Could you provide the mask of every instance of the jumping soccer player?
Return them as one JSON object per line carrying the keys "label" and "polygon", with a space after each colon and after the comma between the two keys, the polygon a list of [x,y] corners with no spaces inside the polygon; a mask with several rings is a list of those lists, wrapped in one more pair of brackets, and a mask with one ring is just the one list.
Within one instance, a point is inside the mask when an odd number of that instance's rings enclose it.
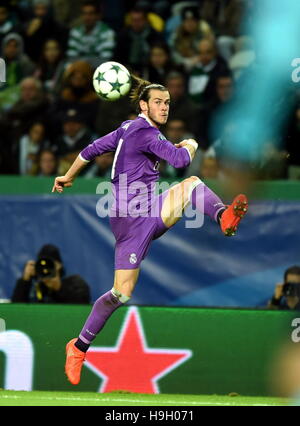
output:
{"label": "jumping soccer player", "polygon": [[[118,129],[87,146],[79,155],[64,177],[56,177],[52,192],[63,192],[64,188],[71,187],[75,178],[84,167],[97,156],[110,152],[115,152],[111,176],[115,194],[115,199],[110,220],[111,227],[116,240],[115,253],[115,274],[113,288],[97,300],[79,336],[68,343],[66,349],[67,356],[65,370],[69,381],[75,385],[79,383],[83,364],[87,350],[114,311],[123,304],[129,301],[138,279],[141,261],[145,258],[152,241],[160,237],[179,220],[185,208],[189,203],[220,225],[221,231],[227,236],[233,236],[241,219],[247,211],[248,203],[245,195],[238,195],[230,206],[225,206],[220,199],[197,177],[193,176],[174,186],[160,195],[155,196],[155,184],[159,178],[158,166],[161,158],[176,168],[188,167],[193,158],[199,145],[193,140],[185,140],[175,146],[164,138],[158,128],[167,122],[170,104],[170,94],[164,86],[149,83],[135,77],[137,84],[131,95],[131,99],[138,109],[139,115],[135,120],[125,121]],[[134,184],[138,184],[140,189],[138,194],[128,188]]]}

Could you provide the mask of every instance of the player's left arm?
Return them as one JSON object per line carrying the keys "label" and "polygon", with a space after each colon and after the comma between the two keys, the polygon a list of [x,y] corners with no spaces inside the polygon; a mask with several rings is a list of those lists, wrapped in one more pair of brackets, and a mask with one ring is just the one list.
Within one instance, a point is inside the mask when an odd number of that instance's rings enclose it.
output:
{"label": "player's left arm", "polygon": [[186,139],[188,140],[184,140],[178,144],[173,145],[177,148],[181,148],[183,147],[188,150],[189,154],[190,154],[191,160],[193,160],[195,156],[196,152],[198,148],[198,143],[193,139]]}
{"label": "player's left arm", "polygon": [[191,139],[185,140],[180,143],[181,144],[174,145],[170,142],[166,140],[162,140],[159,134],[151,132],[147,136],[143,145],[143,151],[152,153],[162,159],[167,161],[171,165],[176,168],[181,168],[189,166],[193,159],[195,154],[198,147],[197,142]]}

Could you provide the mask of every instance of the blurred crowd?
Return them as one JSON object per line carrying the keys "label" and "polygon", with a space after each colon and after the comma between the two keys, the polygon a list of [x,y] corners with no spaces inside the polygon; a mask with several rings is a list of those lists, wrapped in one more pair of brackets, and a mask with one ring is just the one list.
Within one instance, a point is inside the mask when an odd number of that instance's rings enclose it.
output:
{"label": "blurred crowd", "polygon": [[[0,56],[6,62],[6,82],[0,83],[0,174],[12,174],[44,176],[64,174],[80,151],[93,140],[115,129],[122,121],[137,117],[127,97],[113,103],[101,100],[93,90],[92,77],[95,67],[107,60],[114,60],[125,65],[134,73],[152,82],[164,84],[169,90],[171,97],[170,119],[163,131],[170,142],[177,143],[186,138],[194,137],[200,144],[200,149],[189,170],[176,170],[166,164],[161,164],[161,177],[174,179],[192,174],[205,178],[222,178],[229,164],[222,161],[224,141],[230,137],[230,130],[233,126],[232,117],[228,112],[235,101],[235,94],[247,70],[256,64],[255,45],[245,29],[252,16],[253,0],[208,0],[190,1],[154,0],[150,1],[96,0],[0,0]],[[297,90],[294,86],[294,108],[281,140],[266,140],[265,151],[260,163],[255,165],[254,176],[258,179],[300,179],[300,152],[297,144],[300,133],[300,107],[297,103]],[[114,154],[105,154],[84,170],[84,177],[109,177]]]}

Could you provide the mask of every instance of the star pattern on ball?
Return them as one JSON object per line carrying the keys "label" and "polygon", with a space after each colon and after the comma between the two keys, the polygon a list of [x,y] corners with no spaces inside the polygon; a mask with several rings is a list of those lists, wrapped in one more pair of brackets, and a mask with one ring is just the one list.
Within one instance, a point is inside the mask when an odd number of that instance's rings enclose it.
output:
{"label": "star pattern on ball", "polygon": [[112,62],[107,62],[102,64],[95,70],[93,80],[93,85],[96,92],[99,97],[105,100],[114,101],[118,100],[124,96],[129,92],[131,85],[131,79],[130,74],[127,69],[119,64]]}
{"label": "star pattern on ball", "polygon": [[99,72],[96,78],[94,79],[97,80],[99,84],[100,84],[100,83],[103,79],[103,75],[104,73]]}
{"label": "star pattern on ball", "polygon": [[114,83],[110,82],[111,87],[112,85],[112,90],[116,90],[119,91],[121,86],[123,86],[117,81]]}
{"label": "star pattern on ball", "polygon": [[120,67],[116,65],[112,65],[111,70],[112,70],[116,71],[117,75],[120,70]]}

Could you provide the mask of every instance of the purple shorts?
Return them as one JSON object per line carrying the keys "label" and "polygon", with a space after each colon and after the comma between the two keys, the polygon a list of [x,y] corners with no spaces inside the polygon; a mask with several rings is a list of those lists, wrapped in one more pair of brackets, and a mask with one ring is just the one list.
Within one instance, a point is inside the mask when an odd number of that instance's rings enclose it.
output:
{"label": "purple shorts", "polygon": [[116,240],[115,251],[115,270],[123,269],[126,270],[139,268],[142,261],[146,257],[152,241],[158,238],[166,232],[169,228],[166,227],[161,218],[162,204],[168,193],[168,190],[155,198],[155,217],[111,217],[110,220],[111,228]]}

